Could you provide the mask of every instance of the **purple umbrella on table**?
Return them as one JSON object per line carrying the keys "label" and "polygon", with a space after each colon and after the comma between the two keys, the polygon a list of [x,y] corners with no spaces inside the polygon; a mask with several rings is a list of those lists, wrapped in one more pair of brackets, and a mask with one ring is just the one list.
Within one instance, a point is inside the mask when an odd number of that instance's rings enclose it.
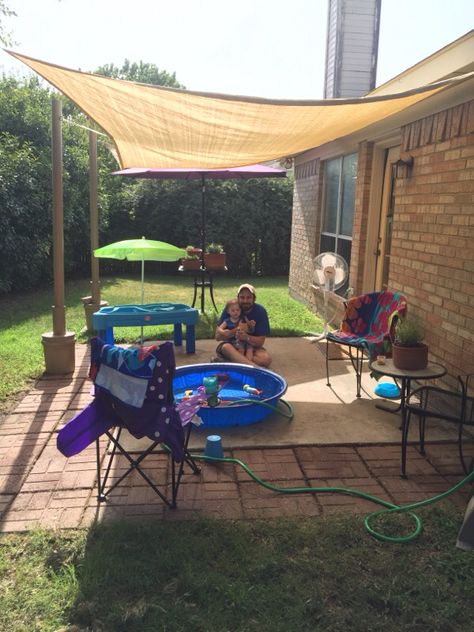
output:
{"label": "purple umbrella on table", "polygon": [[202,193],[201,202],[201,231],[202,265],[204,268],[204,256],[206,241],[206,179],[241,179],[245,180],[255,178],[286,177],[286,171],[263,165],[256,164],[242,167],[236,167],[219,169],[179,168],[170,169],[166,168],[129,168],[113,172],[112,175],[118,175],[135,178],[168,179],[200,180]]}

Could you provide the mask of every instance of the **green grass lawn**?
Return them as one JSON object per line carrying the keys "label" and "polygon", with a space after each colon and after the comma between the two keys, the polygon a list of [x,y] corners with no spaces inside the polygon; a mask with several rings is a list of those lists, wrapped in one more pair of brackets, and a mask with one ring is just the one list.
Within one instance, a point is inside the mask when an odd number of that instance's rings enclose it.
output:
{"label": "green grass lawn", "polygon": [[311,519],[255,521],[251,522],[212,520],[104,524],[87,531],[46,532],[0,536],[0,629],[12,632],[157,632],[220,632],[367,631],[401,632],[466,632],[472,630],[472,598],[474,586],[473,556],[454,547],[460,514],[447,504],[426,511],[426,528],[421,538],[409,544],[384,544],[371,538],[363,529],[361,517],[350,515]]}
{"label": "green grass lawn", "polygon": [[[41,335],[52,330],[52,317],[53,289],[48,288],[0,299],[0,401],[0,405],[29,386],[32,380],[39,377],[44,370],[44,362]],[[284,277],[271,278],[260,278],[253,280],[257,290],[257,300],[268,309],[273,336],[300,336],[308,333],[322,330],[321,320],[300,303],[288,297],[288,279]],[[191,279],[179,276],[162,276],[152,277],[148,275],[145,284],[145,303],[170,302],[189,304],[192,299]],[[77,334],[78,342],[87,342],[87,335],[80,333],[85,325],[85,314],[80,298],[91,293],[89,281],[68,282],[66,289],[66,327]],[[140,303],[140,285],[139,276],[102,279],[102,299],[108,301],[110,305]],[[215,299],[219,308],[234,295],[239,284],[249,280],[220,276],[215,285]],[[206,290],[206,305],[209,311],[202,315],[196,328],[197,339],[213,338],[217,314],[210,309],[210,300]],[[172,339],[172,326],[144,327],[144,337],[149,340]],[[114,328],[117,342],[137,342],[140,338],[140,328]]]}
{"label": "green grass lawn", "polygon": [[[467,632],[472,629],[471,608],[474,591],[474,566],[471,555],[454,547],[461,516],[459,511],[446,501],[421,512],[426,527],[419,538],[406,544],[378,542],[365,531],[362,517],[354,514],[261,521],[189,520],[173,521],[108,522],[86,530],[40,531],[22,534],[0,534],[0,630],[15,632],[237,632],[350,631]],[[52,291],[40,290],[0,301],[0,340],[1,398],[11,398],[43,371],[41,334],[51,329]],[[259,301],[268,307],[273,336],[297,336],[322,329],[322,323],[303,306],[288,298],[287,279],[255,279]],[[189,279],[166,277],[146,281],[145,302],[190,302]],[[103,298],[113,304],[136,302],[141,292],[136,278],[103,279]],[[84,311],[79,297],[89,293],[87,281],[67,284],[67,328],[80,333],[84,325]],[[215,295],[220,306],[234,293],[240,279],[219,278]],[[208,312],[201,320],[197,332],[198,338],[212,337],[216,315]],[[171,327],[144,329],[149,338],[171,338]],[[137,341],[140,329],[119,330],[119,337],[128,342]],[[401,516],[384,531],[400,535]]]}

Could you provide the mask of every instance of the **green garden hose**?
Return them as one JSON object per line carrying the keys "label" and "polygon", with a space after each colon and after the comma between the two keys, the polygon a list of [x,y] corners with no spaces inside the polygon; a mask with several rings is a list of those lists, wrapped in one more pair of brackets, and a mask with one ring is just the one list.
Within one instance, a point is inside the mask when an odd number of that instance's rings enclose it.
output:
{"label": "green garden hose", "polygon": [[[406,543],[418,537],[422,530],[422,521],[412,510],[433,504],[445,498],[467,484],[474,481],[474,471],[467,476],[454,486],[445,492],[424,500],[402,506],[398,506],[377,497],[355,489],[339,487],[305,487],[283,488],[275,486],[262,480],[251,471],[246,464],[238,459],[230,457],[214,457],[198,454],[191,454],[191,459],[212,462],[224,462],[238,464],[255,482],[272,491],[283,494],[320,493],[339,493],[359,497],[384,507],[384,509],[369,513],[364,520],[365,527],[369,534],[383,542]],[[383,515],[396,514],[406,513],[414,523],[413,531],[404,536],[390,536],[378,531],[371,526],[371,521]],[[228,406],[245,403],[256,404],[266,407],[286,417],[291,420],[294,415],[292,404],[283,399],[278,400],[286,407],[286,411],[260,400],[244,398],[235,400],[226,404]]]}
{"label": "green garden hose", "polygon": [[[351,488],[335,487],[305,487],[283,488],[275,486],[260,479],[241,460],[230,457],[224,457],[220,458],[203,455],[191,454],[191,459],[213,462],[224,462],[237,464],[256,482],[269,490],[284,494],[317,493],[341,493],[362,498],[376,504],[382,505],[385,509],[370,513],[364,518],[364,525],[369,534],[381,541],[401,543],[406,543],[418,537],[422,530],[422,520],[411,510],[436,503],[457,491],[466,484],[474,481],[474,471],[467,476],[452,488],[443,493],[430,498],[403,506],[398,506],[372,495]],[[406,536],[389,536],[382,533],[370,526],[370,521],[384,514],[393,514],[396,513],[407,513],[415,524],[413,531]]]}
{"label": "green garden hose", "polygon": [[279,399],[279,402],[285,406],[287,410],[283,410],[277,406],[274,406],[262,400],[245,398],[243,399],[238,399],[225,403],[226,407],[230,406],[246,404],[250,405],[257,404],[261,406],[265,407],[291,420],[294,415],[294,411],[292,405],[287,401],[282,398]]}

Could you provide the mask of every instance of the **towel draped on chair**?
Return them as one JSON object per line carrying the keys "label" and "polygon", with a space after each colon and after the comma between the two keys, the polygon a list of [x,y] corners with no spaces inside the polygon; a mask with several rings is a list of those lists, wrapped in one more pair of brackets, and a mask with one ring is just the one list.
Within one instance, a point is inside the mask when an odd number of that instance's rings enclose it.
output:
{"label": "towel draped on chair", "polygon": [[390,334],[394,316],[403,315],[406,310],[406,298],[399,293],[387,291],[369,293],[354,297],[348,300],[344,317],[339,330],[328,333],[328,338],[336,342],[350,344],[366,348],[369,359],[374,359],[376,355],[383,352],[383,342]]}
{"label": "towel draped on chair", "polygon": [[399,293],[385,290],[360,295],[352,298],[347,301],[344,317],[338,330],[327,332],[326,337],[326,361],[327,383],[330,387],[329,372],[329,342],[350,347],[348,353],[356,374],[356,391],[357,397],[361,397],[361,380],[364,354],[372,361],[378,354],[385,354],[384,342],[392,337],[395,319],[406,312],[406,298]]}
{"label": "towel draped on chair", "polygon": [[201,397],[195,397],[184,404],[175,407],[172,390],[172,382],[175,366],[173,345],[169,342],[147,348],[127,349],[104,343],[100,338],[92,338],[91,343],[91,361],[89,375],[94,383],[95,399],[82,411],[77,414],[58,434],[57,447],[65,456],[69,457],[80,452],[106,431],[115,426],[125,427],[135,438],[147,437],[164,443],[170,448],[174,461],[181,461],[183,457],[184,441],[184,433],[183,426],[191,421],[201,405]]}

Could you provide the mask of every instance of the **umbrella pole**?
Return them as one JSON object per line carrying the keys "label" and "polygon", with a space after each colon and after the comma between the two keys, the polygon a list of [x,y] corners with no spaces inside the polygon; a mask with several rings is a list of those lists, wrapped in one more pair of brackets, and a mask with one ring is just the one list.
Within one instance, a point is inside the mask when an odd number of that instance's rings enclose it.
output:
{"label": "umbrella pole", "polygon": [[206,188],[205,177],[203,174],[201,181],[202,190],[201,209],[201,247],[202,251],[201,256],[201,265],[204,269],[204,261],[206,234],[205,236],[206,216]]}
{"label": "umbrella pole", "polygon": [[205,233],[206,219],[206,188],[205,177],[206,176],[202,175],[201,180],[202,189],[201,212],[201,269],[200,273],[201,277],[201,313],[204,313],[205,309],[204,309],[205,275],[205,253],[206,237]]}

